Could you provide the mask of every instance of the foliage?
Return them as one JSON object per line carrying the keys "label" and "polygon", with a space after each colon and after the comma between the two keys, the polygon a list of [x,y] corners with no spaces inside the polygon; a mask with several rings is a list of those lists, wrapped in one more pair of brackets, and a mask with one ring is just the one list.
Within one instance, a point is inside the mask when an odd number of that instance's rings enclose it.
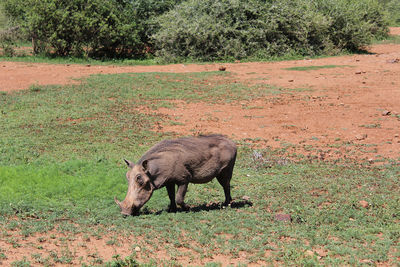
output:
{"label": "foliage", "polygon": [[15,54],[15,48],[18,44],[19,40],[23,38],[23,35],[19,27],[12,27],[5,30],[1,31],[0,32],[0,47],[2,50],[2,54],[7,57],[13,57]]}
{"label": "foliage", "polygon": [[26,11],[29,7],[29,5],[27,5],[27,1],[19,0],[2,0],[2,3],[0,3],[1,8],[8,20],[10,20],[12,24],[19,25],[23,23],[25,19],[26,15]]}
{"label": "foliage", "polygon": [[0,47],[2,51],[3,56],[12,57],[16,54],[15,49],[18,45],[19,41],[25,37],[22,32],[21,28],[7,18],[7,14],[4,6],[0,3]]}
{"label": "foliage", "polygon": [[387,35],[388,31],[387,24],[385,20],[383,8],[377,1],[373,0],[352,1],[350,0],[337,0],[333,1],[323,0],[318,2],[318,8],[322,13],[325,16],[329,17],[331,21],[329,31],[330,39],[335,47],[351,51],[357,51],[366,47],[366,45],[370,44],[373,38],[381,38]]}
{"label": "foliage", "polygon": [[153,41],[151,38],[152,34],[157,31],[158,27],[159,27],[155,20],[155,18],[159,16],[168,11],[184,0],[165,0],[161,1],[157,0],[136,0],[132,2],[132,7],[134,11],[134,20],[138,22],[140,40],[145,47],[146,52],[150,52],[153,53],[154,47]]}
{"label": "foliage", "polygon": [[[388,33],[382,5],[375,0],[359,0],[355,1],[345,0],[308,0],[272,0],[268,1],[256,0],[245,1],[233,0],[191,0],[187,1],[179,0],[158,1],[152,0],[124,1],[116,0],[76,0],[72,1],[52,0],[39,1],[35,0],[3,0],[4,13],[11,19],[12,23],[23,26],[33,41],[35,53],[50,52],[60,56],[82,56],[98,58],[144,57],[155,52],[165,61],[177,61],[183,59],[201,60],[258,59],[292,55],[305,55],[334,54],[343,50],[354,51],[362,49],[371,42],[372,37],[382,38]],[[398,2],[392,1],[386,5],[395,10]]]}
{"label": "foliage", "polygon": [[400,1],[398,0],[391,0],[386,4],[386,8],[385,8],[388,14],[388,18],[390,23],[394,26],[400,26]]}
{"label": "foliage", "polygon": [[51,0],[39,1],[33,0],[32,6],[27,11],[26,26],[29,33],[34,41],[34,49],[35,53],[44,52],[53,52],[57,55],[65,56],[72,55],[85,55],[97,57],[124,56],[128,57],[136,54],[140,52],[139,39],[136,22],[131,20],[132,16],[129,2],[125,1],[119,1],[97,0],[91,1],[81,0],[69,1]]}
{"label": "foliage", "polygon": [[47,0],[43,1],[33,0],[24,1],[20,0],[5,0],[4,5],[5,13],[16,23],[22,26],[32,39],[35,53],[49,53],[59,56],[83,56],[97,58],[134,58],[142,57],[151,52],[151,44],[148,37],[152,28],[151,17],[163,13],[180,1],[176,0],[163,1],[145,0],[134,1],[124,0],[95,0],[91,1],[85,0],[64,1],[60,0]]}
{"label": "foliage", "polygon": [[5,27],[6,29],[6,25],[7,19],[3,10],[3,7],[0,3],[0,31],[2,31]]}
{"label": "foliage", "polygon": [[387,30],[383,17],[383,11],[375,0],[361,0],[357,1],[341,0],[330,1],[324,0],[307,1],[303,0],[257,1],[222,0],[212,1],[188,0],[159,18],[160,29],[154,36],[158,51],[158,55],[167,61],[172,61],[187,57],[199,60],[207,60],[253,58],[266,58],[278,55],[292,54],[311,55],[325,53],[334,53],[341,50],[357,51],[361,49],[371,41],[372,36],[382,36],[386,34]]}

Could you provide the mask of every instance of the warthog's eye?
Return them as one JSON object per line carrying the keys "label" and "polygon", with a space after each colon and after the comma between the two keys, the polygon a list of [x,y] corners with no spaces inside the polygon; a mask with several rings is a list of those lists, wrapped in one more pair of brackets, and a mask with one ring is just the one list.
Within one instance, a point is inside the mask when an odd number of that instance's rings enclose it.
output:
{"label": "warthog's eye", "polygon": [[144,181],[141,175],[140,174],[136,176],[136,180],[141,187],[144,183]]}

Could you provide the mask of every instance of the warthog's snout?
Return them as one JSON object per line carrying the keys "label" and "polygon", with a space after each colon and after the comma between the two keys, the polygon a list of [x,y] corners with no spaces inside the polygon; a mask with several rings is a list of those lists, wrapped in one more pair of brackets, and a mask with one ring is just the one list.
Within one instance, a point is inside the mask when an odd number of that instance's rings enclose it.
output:
{"label": "warthog's snout", "polygon": [[138,215],[138,213],[139,209],[133,206],[131,207],[125,207],[124,203],[119,201],[115,196],[114,199],[114,200],[116,204],[120,207],[121,211],[121,213],[124,217]]}

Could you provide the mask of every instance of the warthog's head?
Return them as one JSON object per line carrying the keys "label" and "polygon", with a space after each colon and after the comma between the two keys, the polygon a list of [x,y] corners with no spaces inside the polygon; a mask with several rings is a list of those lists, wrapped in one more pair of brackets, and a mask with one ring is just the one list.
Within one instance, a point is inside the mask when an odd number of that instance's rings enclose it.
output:
{"label": "warthog's head", "polygon": [[125,160],[130,169],[126,174],[126,178],[128,182],[128,189],[127,194],[124,201],[120,202],[116,197],[114,197],[115,203],[119,206],[121,210],[121,214],[126,215],[134,215],[138,213],[140,209],[150,198],[155,188],[147,174],[147,159],[141,164],[135,164],[127,160]]}

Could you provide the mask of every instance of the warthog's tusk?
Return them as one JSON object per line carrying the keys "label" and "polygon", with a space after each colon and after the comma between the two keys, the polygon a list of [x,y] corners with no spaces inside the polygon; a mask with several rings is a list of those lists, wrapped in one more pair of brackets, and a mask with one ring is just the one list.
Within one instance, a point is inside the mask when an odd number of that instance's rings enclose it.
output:
{"label": "warthog's tusk", "polygon": [[115,197],[117,196],[114,196],[114,200],[116,204],[120,207],[121,207],[121,202]]}

